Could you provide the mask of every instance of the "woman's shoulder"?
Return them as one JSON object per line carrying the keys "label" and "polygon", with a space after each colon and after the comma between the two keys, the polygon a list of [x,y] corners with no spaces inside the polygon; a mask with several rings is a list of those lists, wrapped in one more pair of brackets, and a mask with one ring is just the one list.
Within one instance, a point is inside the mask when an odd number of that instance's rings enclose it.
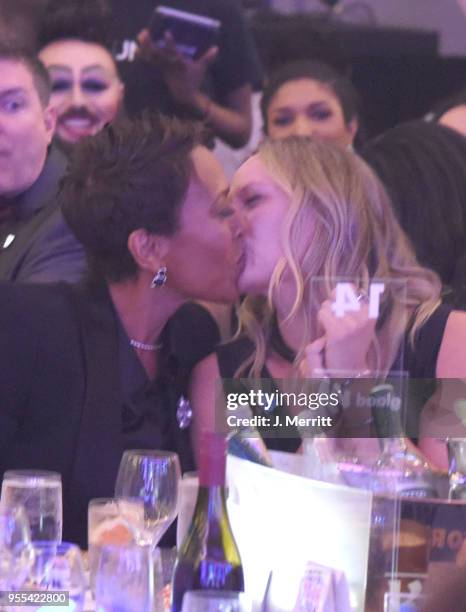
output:
{"label": "woman's shoulder", "polygon": [[459,311],[455,311],[450,305],[442,303],[436,308],[415,333],[414,344],[412,345],[407,334],[405,346],[405,369],[409,370],[411,378],[436,378],[437,374],[439,360],[442,361],[442,353],[445,346],[445,339],[449,345],[449,336],[451,342],[451,322],[456,327],[455,321],[457,321],[458,314],[463,321],[466,314]]}
{"label": "woman's shoulder", "polygon": [[448,319],[453,310],[452,306],[445,303],[441,303],[435,309],[426,319],[417,331],[415,340],[416,346],[432,345],[434,343],[440,345]]}
{"label": "woman's shoulder", "polygon": [[217,324],[206,308],[196,303],[189,302],[180,307],[172,317],[169,323],[169,329],[172,352],[181,360],[184,366],[191,367],[196,363],[201,360],[214,351],[220,340],[220,336]]}
{"label": "woman's shoulder", "polygon": [[436,373],[438,378],[459,378],[464,379],[466,376],[466,311],[451,310],[449,315],[446,321],[437,361]]}
{"label": "woman's shoulder", "polygon": [[239,366],[249,357],[250,357],[254,349],[254,345],[251,339],[243,335],[227,343],[217,346],[216,353],[220,374],[222,378],[233,378]]}

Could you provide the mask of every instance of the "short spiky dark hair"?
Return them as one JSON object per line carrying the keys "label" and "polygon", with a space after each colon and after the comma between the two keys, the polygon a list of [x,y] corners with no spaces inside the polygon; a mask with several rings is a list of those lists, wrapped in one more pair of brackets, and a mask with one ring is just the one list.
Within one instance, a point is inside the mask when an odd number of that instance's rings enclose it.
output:
{"label": "short spiky dark hair", "polygon": [[30,73],[33,79],[34,85],[42,105],[45,108],[48,104],[50,99],[51,87],[50,78],[46,69],[42,63],[38,58],[22,48],[3,46],[0,45],[0,61],[8,61],[23,64]]}
{"label": "short spiky dark hair", "polygon": [[267,133],[267,113],[271,102],[280,87],[290,81],[306,78],[320,82],[330,87],[339,101],[341,106],[345,122],[348,123],[353,119],[358,117],[359,97],[355,89],[350,80],[331,66],[322,62],[313,60],[297,60],[297,61],[286,63],[279,67],[273,72],[268,80],[264,89],[261,101],[261,109],[264,125],[265,132]]}
{"label": "short spiky dark hair", "polygon": [[63,182],[59,198],[65,219],[76,236],[85,248],[91,273],[110,282],[116,282],[136,276],[138,268],[126,245],[130,233],[141,228],[151,233],[170,236],[177,230],[181,208],[191,179],[193,168],[190,155],[195,146],[201,144],[202,134],[198,125],[158,116],[146,116],[137,120],[121,119],[106,127],[94,137],[83,141],[75,147],[68,173]]}

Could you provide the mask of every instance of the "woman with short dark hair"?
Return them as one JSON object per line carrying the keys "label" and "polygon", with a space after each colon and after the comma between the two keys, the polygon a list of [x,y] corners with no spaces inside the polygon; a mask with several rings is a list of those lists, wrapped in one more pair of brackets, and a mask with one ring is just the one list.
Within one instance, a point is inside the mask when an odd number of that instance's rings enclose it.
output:
{"label": "woman with short dark hair", "polygon": [[112,496],[119,462],[124,449],[139,448],[174,450],[179,454],[183,471],[194,469],[189,426],[192,415],[186,401],[188,378],[193,365],[212,350],[218,340],[218,330],[207,312],[197,304],[184,304],[190,298],[232,302],[236,296],[236,278],[241,262],[241,251],[227,225],[225,199],[227,184],[223,171],[211,153],[201,145],[196,129],[171,121],[147,119],[132,123],[126,121],[110,126],[78,146],[60,195],[65,218],[83,245],[90,265],[90,278],[80,286],[2,286],[0,294],[0,473],[13,468],[49,469],[62,473],[64,497],[64,538],[86,546],[86,509],[90,498]]}
{"label": "woman with short dark hair", "polygon": [[300,60],[282,65],[270,76],[264,89],[261,102],[261,108],[265,134],[273,139],[282,138],[289,136],[310,136],[327,141],[331,141],[346,147],[352,145],[359,126],[358,111],[359,104],[358,95],[350,80],[332,67],[322,62],[310,60]]}

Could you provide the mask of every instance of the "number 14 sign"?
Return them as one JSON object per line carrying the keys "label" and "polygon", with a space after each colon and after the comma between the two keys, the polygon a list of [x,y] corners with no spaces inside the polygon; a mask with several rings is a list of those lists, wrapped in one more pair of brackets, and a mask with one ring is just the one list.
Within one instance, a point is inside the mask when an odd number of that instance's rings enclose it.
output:
{"label": "number 14 sign", "polygon": [[349,282],[337,282],[335,289],[335,299],[331,306],[332,310],[338,318],[343,318],[347,312],[359,312],[363,303],[368,303],[368,316],[372,319],[377,319],[379,315],[381,297],[385,290],[385,282],[374,282],[370,284],[368,294],[356,290],[354,284]]}

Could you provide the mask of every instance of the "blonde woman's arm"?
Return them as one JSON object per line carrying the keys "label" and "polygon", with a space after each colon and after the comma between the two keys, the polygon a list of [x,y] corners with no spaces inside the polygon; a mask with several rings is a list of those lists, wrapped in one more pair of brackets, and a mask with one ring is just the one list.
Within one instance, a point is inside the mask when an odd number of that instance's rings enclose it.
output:
{"label": "blonde woman's arm", "polygon": [[466,379],[466,312],[458,311],[453,311],[448,318],[440,348],[437,363],[436,372],[437,378],[451,378]]}

